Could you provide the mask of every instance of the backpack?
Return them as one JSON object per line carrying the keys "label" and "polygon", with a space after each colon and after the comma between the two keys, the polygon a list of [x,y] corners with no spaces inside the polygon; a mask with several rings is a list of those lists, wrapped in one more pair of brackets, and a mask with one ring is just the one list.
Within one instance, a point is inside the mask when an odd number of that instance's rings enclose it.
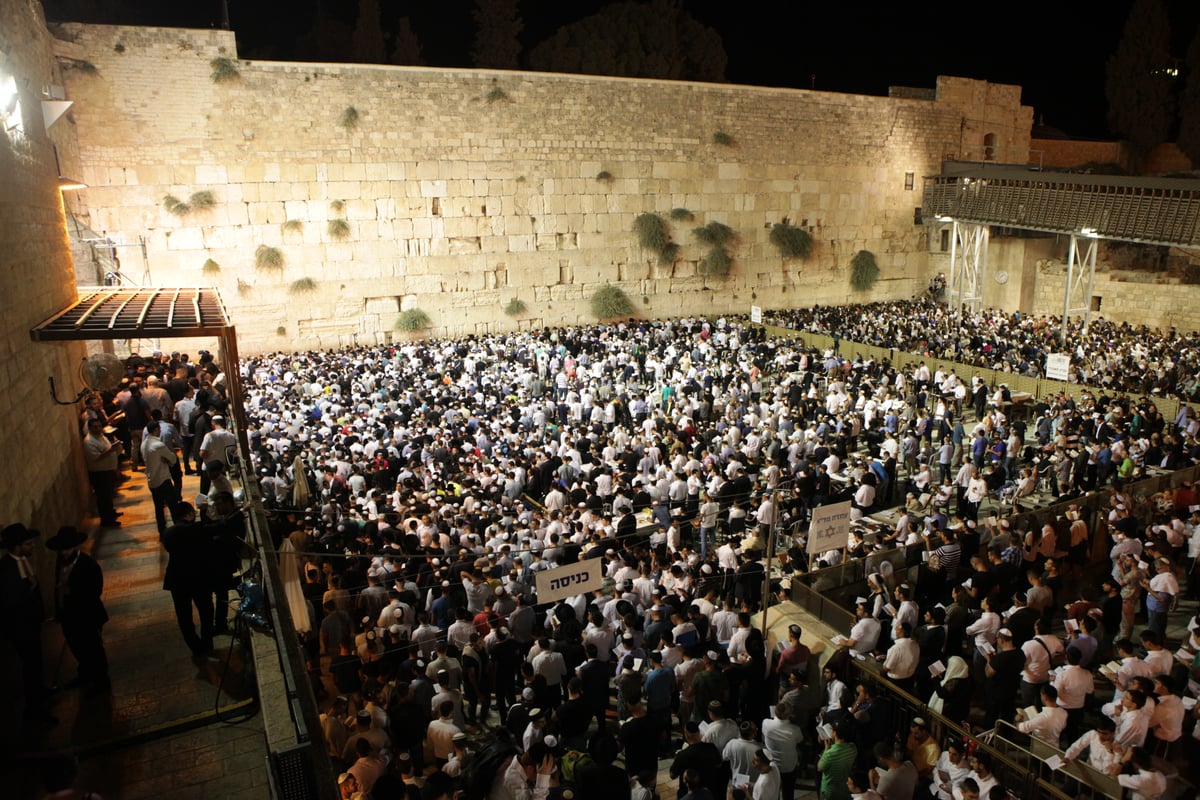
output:
{"label": "backpack", "polygon": [[574,783],[576,777],[576,773],[579,768],[593,763],[591,756],[585,752],[571,750],[563,755],[560,766],[562,778],[566,781]]}

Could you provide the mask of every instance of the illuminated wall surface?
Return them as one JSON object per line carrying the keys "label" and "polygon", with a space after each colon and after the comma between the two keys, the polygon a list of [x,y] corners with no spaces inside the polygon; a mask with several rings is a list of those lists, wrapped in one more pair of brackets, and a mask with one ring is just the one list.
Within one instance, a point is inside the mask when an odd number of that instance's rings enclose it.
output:
{"label": "illuminated wall surface", "polygon": [[[987,133],[1000,157],[1028,151],[1032,109],[1020,106],[1020,87],[943,77],[934,90],[888,98],[791,90],[493,71],[236,61],[233,32],[68,24],[56,28],[58,54],[70,67],[64,74],[86,191],[79,194],[79,218],[93,230],[127,242],[145,235],[155,284],[216,285],[223,291],[245,351],[387,341],[399,310],[416,307],[429,313],[435,333],[459,334],[591,320],[587,299],[605,283],[620,285],[646,317],[848,300],[850,258],[863,248],[876,254],[883,274],[873,297],[908,297],[924,285],[931,264],[925,227],[913,224],[924,175],[937,173],[943,156],[981,159]],[[735,230],[730,277],[704,279],[697,270],[706,251],[691,230],[715,220]],[[680,258],[665,266],[637,244],[632,220],[644,211],[663,214]],[[816,246],[808,261],[783,261],[768,240],[769,226],[785,217],[811,231]],[[216,58],[232,58],[236,76],[214,81]],[[503,309],[515,296],[527,306],[512,318]],[[140,260],[129,255],[123,268],[140,278]],[[672,220],[671,209],[690,210],[693,220]],[[274,248],[262,259],[281,266],[256,264],[259,247]]]}
{"label": "illuminated wall surface", "polygon": [[[50,135],[70,134],[68,123],[61,120],[47,133],[42,117],[41,90],[48,84],[59,83],[52,45],[38,3],[16,0],[0,3],[0,116],[5,130],[0,137],[0,293],[4,308],[0,318],[0,415],[5,421],[0,457],[0,527],[17,521],[52,535],[60,525],[77,523],[87,492],[79,448],[79,430],[73,406],[55,406],[49,396],[47,377],[54,376],[65,399],[73,398],[78,388],[77,371],[83,348],[79,345],[31,343],[28,330],[75,299],[74,277]],[[53,558],[40,549],[37,556],[46,578]],[[53,587],[52,580],[43,580],[43,587]]]}

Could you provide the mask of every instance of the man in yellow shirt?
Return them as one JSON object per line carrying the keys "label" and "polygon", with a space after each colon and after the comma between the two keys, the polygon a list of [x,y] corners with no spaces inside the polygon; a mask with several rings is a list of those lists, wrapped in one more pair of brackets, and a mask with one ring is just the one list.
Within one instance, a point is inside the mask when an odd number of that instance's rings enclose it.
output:
{"label": "man in yellow shirt", "polygon": [[910,726],[910,734],[907,740],[905,748],[909,759],[916,768],[921,780],[932,781],[934,768],[941,754],[940,747],[935,738],[930,735],[927,723],[922,717],[915,717]]}

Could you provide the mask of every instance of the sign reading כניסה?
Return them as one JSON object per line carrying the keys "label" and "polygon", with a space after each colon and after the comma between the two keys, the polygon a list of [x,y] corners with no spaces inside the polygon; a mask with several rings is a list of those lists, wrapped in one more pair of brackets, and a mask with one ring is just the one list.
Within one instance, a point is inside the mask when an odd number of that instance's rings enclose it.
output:
{"label": "sign reading \u05db\u05e0\u05d9\u05e1\u05d4", "polygon": [[536,572],[536,581],[537,603],[542,604],[575,596],[581,593],[593,591],[602,587],[604,582],[603,559],[584,559],[578,563],[565,565],[554,569]]}

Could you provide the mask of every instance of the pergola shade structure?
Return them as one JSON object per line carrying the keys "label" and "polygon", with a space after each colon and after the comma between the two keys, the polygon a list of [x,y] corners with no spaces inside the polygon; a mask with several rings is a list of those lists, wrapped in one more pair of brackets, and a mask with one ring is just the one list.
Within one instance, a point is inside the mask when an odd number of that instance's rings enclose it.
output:
{"label": "pergola shade structure", "polygon": [[35,342],[155,339],[215,337],[219,340],[219,362],[224,368],[229,391],[230,407],[236,421],[236,431],[245,453],[249,452],[245,434],[246,420],[242,404],[236,335],[217,290],[212,288],[190,288],[80,287],[77,301],[30,330],[31,339]]}

